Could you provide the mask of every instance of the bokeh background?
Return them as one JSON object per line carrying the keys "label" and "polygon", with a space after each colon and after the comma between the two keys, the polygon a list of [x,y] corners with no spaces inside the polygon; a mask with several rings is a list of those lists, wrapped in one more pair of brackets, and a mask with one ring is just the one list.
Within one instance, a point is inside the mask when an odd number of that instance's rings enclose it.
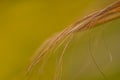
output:
{"label": "bokeh background", "polygon": [[[38,48],[44,41],[45,40],[52,35],[57,32],[60,31],[78,19],[94,11],[99,10],[103,8],[116,0],[0,0],[0,80],[24,80],[24,74],[30,62],[30,60],[34,53]],[[120,37],[119,36],[120,32],[119,23],[120,19],[118,19],[102,25],[101,25],[97,28],[93,29],[90,35],[92,36],[91,43],[95,43],[90,47],[92,47],[95,58],[98,63],[103,70],[103,71],[107,76],[110,80],[119,80],[120,71],[119,54],[120,51],[119,46]],[[89,54],[88,46],[89,42],[88,40],[88,36],[86,33],[81,37],[83,38],[79,37],[81,33],[80,34],[76,34],[75,38],[72,41],[66,52],[66,53],[63,66],[63,74],[62,79],[65,80],[102,80],[104,79],[102,75],[101,75],[92,61]],[[51,65],[47,65],[46,69],[49,69],[42,74],[40,74],[37,72],[33,73],[30,77],[29,79],[32,80],[52,80],[52,76],[50,76],[54,73],[49,73],[52,71],[53,67],[51,67],[52,61],[48,63]],[[113,58],[111,62],[109,58],[110,51]],[[106,47],[107,45],[109,48],[108,50]]]}

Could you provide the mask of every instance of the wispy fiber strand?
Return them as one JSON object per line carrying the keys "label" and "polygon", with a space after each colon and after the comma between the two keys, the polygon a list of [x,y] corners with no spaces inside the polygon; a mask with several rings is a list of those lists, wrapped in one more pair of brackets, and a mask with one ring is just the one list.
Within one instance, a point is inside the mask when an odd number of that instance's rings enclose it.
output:
{"label": "wispy fiber strand", "polygon": [[48,54],[48,53],[52,48],[58,44],[59,46],[59,44],[63,39],[72,34],[74,34],[78,32],[91,29],[97,26],[97,25],[105,23],[115,19],[120,18],[120,0],[117,1],[101,10],[94,12],[91,14],[85,17],[81,20],[79,20],[69,26],[57,34],[50,38],[46,41],[43,44],[40,48],[36,53],[31,63],[28,68],[27,72],[28,72],[41,60],[44,56]]}

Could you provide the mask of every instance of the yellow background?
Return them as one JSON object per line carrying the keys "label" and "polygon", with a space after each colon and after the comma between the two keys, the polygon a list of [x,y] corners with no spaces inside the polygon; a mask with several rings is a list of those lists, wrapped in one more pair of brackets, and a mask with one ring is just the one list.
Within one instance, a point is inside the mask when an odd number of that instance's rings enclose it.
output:
{"label": "yellow background", "polygon": [[[76,20],[92,12],[103,8],[107,5],[117,0],[1,0],[0,3],[0,80],[22,80],[23,78],[24,73],[29,63],[30,59],[34,53],[43,41],[56,32],[57,32],[63,29],[67,26],[69,25]],[[111,31],[107,30],[108,31],[107,35],[111,36],[111,34],[113,39],[114,34],[117,38],[118,37],[120,36],[115,34],[117,34],[119,34],[119,31],[117,29],[120,27],[115,28],[114,31],[112,26],[110,30]],[[117,46],[117,41],[119,45],[119,41],[117,40],[115,40]],[[115,22],[119,23],[119,21],[114,21],[115,24]],[[113,30],[113,34],[112,32],[111,30]],[[112,42],[112,41],[108,43],[108,44]],[[34,78],[31,80],[35,80]],[[107,24],[109,25],[113,24],[111,23],[112,24]],[[114,44],[113,44],[111,45],[116,45]]]}

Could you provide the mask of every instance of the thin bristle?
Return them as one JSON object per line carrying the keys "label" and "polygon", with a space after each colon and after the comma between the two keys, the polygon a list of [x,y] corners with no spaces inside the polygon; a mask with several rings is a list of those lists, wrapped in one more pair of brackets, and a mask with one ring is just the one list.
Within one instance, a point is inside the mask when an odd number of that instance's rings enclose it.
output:
{"label": "thin bristle", "polygon": [[[59,59],[58,62],[56,70],[56,74],[57,73],[61,74],[62,72],[61,67],[62,69],[62,65],[63,57],[65,53],[65,51],[69,44],[73,36],[71,33],[71,36],[69,36],[68,40],[65,45]],[[60,75],[55,74],[54,80],[62,80],[58,78],[62,78],[58,76]],[[60,71],[59,72],[59,70],[60,70]]]}
{"label": "thin bristle", "polygon": [[[41,59],[46,55],[47,55],[47,54],[52,48],[58,44],[58,46],[61,42],[61,41],[65,42],[63,41],[67,36],[68,38],[71,34],[73,35],[78,32],[91,29],[92,28],[96,27],[96,25],[102,24],[104,23],[120,17],[120,0],[118,0],[118,1],[101,10],[95,12],[85,17],[81,20],[79,20],[69,26],[70,27],[65,28],[65,29],[54,36],[46,41],[36,53],[36,55],[34,56],[32,61],[28,69],[28,73],[38,62],[40,62]],[[64,54],[64,49],[63,51]],[[63,48],[65,49],[67,48]],[[61,59],[60,60],[61,62]]]}

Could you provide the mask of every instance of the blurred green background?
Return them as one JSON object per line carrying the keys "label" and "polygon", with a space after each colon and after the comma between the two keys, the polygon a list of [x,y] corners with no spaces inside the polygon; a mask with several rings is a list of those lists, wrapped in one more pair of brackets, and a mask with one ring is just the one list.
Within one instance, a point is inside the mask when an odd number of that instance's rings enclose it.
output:
{"label": "blurred green background", "polygon": [[[24,78],[24,74],[30,62],[30,60],[34,53],[43,42],[45,40],[53,34],[63,29],[78,19],[92,12],[103,8],[116,0],[0,0],[0,80],[23,80]],[[120,39],[119,35],[120,33],[119,26],[120,26],[119,22],[120,20],[119,19],[102,25],[97,28],[93,29],[91,33],[92,39],[91,38],[92,43],[95,43],[95,45],[92,45],[94,50],[93,51],[95,54],[96,61],[100,64],[104,71],[107,76],[112,80],[119,80],[120,71],[119,68],[120,67],[119,62],[119,57],[120,55],[118,53],[120,52],[119,47],[119,43]],[[102,80],[103,78],[93,63],[89,62],[90,57],[89,52],[87,48],[89,43],[87,34],[78,39],[79,35],[80,34],[78,34],[71,43],[69,48],[65,52],[69,54],[65,55],[65,60],[63,70],[63,75],[62,79],[65,80]],[[51,80],[50,76],[51,76],[48,72],[44,77],[42,73],[42,78],[38,77],[40,73],[33,73],[37,76],[32,76],[30,80]],[[102,35],[103,27],[105,27],[104,32],[104,40],[106,41],[106,45],[110,47],[111,53],[112,51],[113,60],[111,63],[109,60],[109,52],[106,50]],[[49,64],[48,68],[52,70],[52,68]],[[82,65],[87,65],[83,68]],[[90,68],[86,68],[86,66],[88,67]]]}

